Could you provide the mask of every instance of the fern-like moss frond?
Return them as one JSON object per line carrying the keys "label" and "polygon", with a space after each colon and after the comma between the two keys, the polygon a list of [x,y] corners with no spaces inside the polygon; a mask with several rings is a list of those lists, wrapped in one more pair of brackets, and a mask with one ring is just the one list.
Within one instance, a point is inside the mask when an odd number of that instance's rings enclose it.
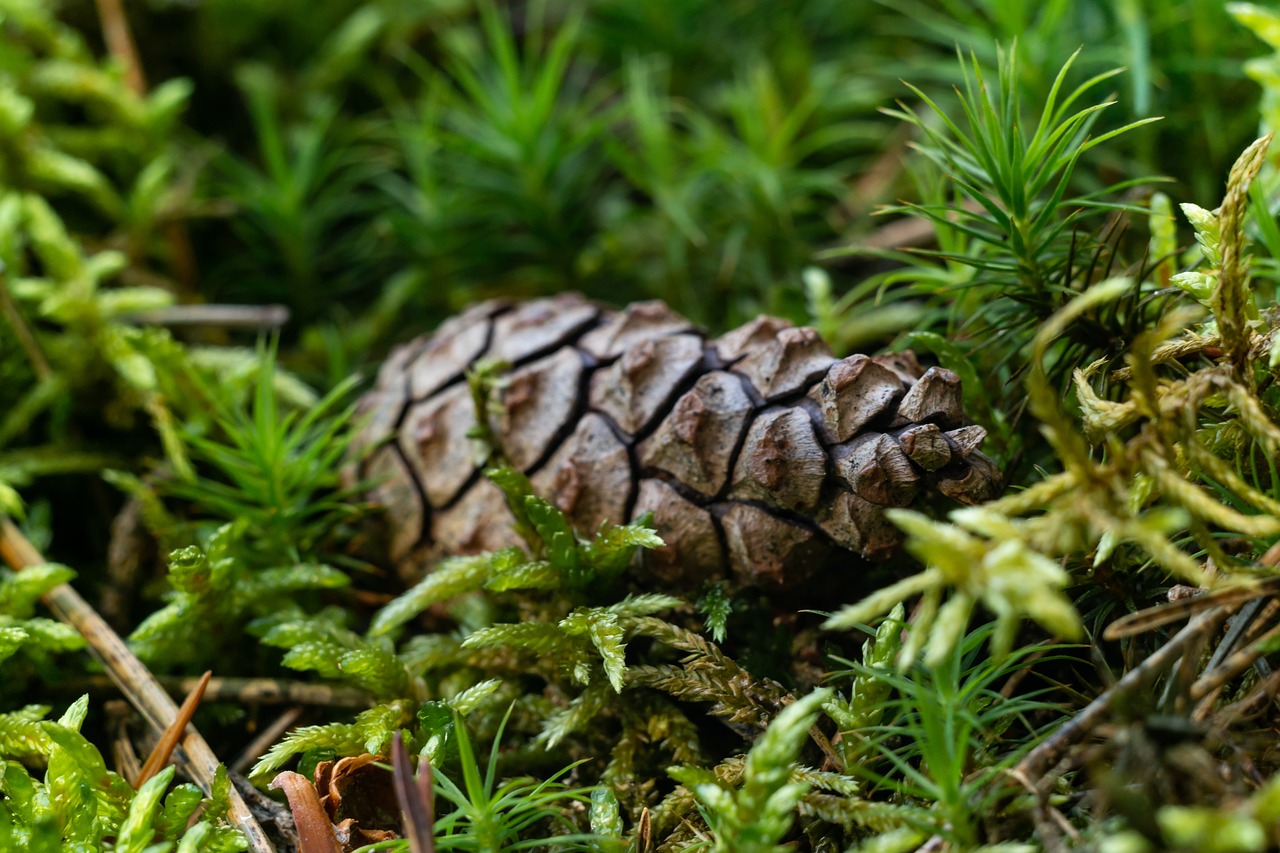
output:
{"label": "fern-like moss frond", "polygon": [[339,756],[357,755],[366,752],[378,754],[386,747],[395,731],[410,721],[408,703],[392,702],[375,706],[360,713],[352,723],[338,723],[301,727],[293,730],[283,740],[272,747],[252,768],[249,775],[255,778],[264,778],[283,768],[294,756],[313,749],[329,749]]}
{"label": "fern-like moss frond", "polygon": [[424,611],[432,605],[481,588],[490,573],[490,557],[486,555],[467,557],[459,557],[446,560],[416,585],[382,608],[375,616],[369,629],[369,635],[373,637],[389,635]]}

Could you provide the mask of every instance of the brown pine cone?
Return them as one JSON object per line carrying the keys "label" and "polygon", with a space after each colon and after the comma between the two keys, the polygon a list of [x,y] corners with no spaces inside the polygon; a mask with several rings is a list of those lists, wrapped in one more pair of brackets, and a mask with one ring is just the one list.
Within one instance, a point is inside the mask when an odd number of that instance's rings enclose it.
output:
{"label": "brown pine cone", "polygon": [[648,581],[689,587],[731,571],[739,581],[769,590],[804,586],[815,572],[850,551],[875,561],[895,551],[900,533],[883,517],[883,508],[909,506],[921,493],[936,492],[968,504],[990,499],[999,489],[999,471],[978,449],[986,431],[965,422],[958,376],[937,366],[924,371],[910,352],[836,360],[817,332],[765,316],[713,340],[660,302],[643,302],[613,312],[573,294],[523,303],[487,301],[445,322],[436,333],[398,348],[381,368],[376,386],[360,403],[369,419],[355,446],[366,455],[358,475],[375,483],[373,497],[387,509],[392,557],[408,577],[419,574],[440,557],[517,544],[501,492],[482,476],[474,442],[466,435],[476,421],[463,373],[482,356],[511,363],[491,426],[510,463],[529,475],[537,491],[555,501],[585,535],[607,520],[622,523],[650,512],[667,547],[647,554],[640,572]]}

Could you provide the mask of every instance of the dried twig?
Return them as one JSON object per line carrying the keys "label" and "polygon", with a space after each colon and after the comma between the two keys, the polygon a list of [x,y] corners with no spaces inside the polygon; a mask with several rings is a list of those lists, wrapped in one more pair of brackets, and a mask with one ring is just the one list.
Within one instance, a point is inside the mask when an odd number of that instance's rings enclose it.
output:
{"label": "dried twig", "polygon": [[433,800],[434,794],[430,761],[423,759],[420,763],[416,779],[401,735],[398,731],[393,738],[392,750],[393,778],[396,797],[402,813],[404,836],[408,840],[411,853],[435,853]]}
{"label": "dried twig", "polygon": [[1032,814],[1039,839],[1046,853],[1056,853],[1066,849],[1063,837],[1070,837],[1077,846],[1081,840],[1080,833],[1057,808],[1048,802],[1047,798],[1041,797],[1035,784],[1016,770],[1005,771],[1007,775],[1033,795],[1036,801]]}
{"label": "dried twig", "polygon": [[[157,732],[165,731],[178,715],[178,707],[147,668],[129,649],[123,640],[71,586],[63,583],[45,594],[41,599],[59,619],[77,629],[86,641],[92,654],[99,660],[129,701],[138,709]],[[181,742],[187,759],[183,763],[187,772],[206,793],[211,792],[216,770],[220,762],[201,735],[192,726]],[[8,519],[0,517],[0,557],[16,571],[47,562]],[[232,821],[246,837],[253,852],[262,853],[275,850],[237,792],[231,790],[229,814]]]}
{"label": "dried twig", "polygon": [[129,721],[135,714],[134,709],[122,699],[112,699],[103,704],[108,720],[108,729],[111,733],[111,744],[113,763],[118,773],[122,776],[136,789],[136,780],[140,774],[142,764],[137,755],[129,733]]}
{"label": "dried twig", "polygon": [[1087,736],[1108,712],[1117,699],[1136,690],[1151,677],[1173,665],[1191,647],[1201,641],[1222,615],[1221,607],[1198,615],[1159,649],[1134,668],[1023,757],[1013,770],[1033,780],[1040,780],[1052,765],[1067,749]]}
{"label": "dried twig", "polygon": [[[270,705],[293,704],[339,708],[365,709],[371,705],[371,695],[365,691],[354,688],[270,678],[212,677],[209,681],[205,697],[208,702],[232,701],[241,704],[257,704]],[[115,688],[110,679],[103,677],[88,677],[69,682],[66,687],[72,693],[97,692]],[[190,692],[198,682],[197,678],[160,676],[157,681],[168,691],[175,694]]]}
{"label": "dried twig", "polygon": [[134,783],[134,788],[139,788],[168,764],[173,752],[191,720],[203,697],[212,673],[207,670],[197,684],[190,692],[179,709],[177,715],[160,737],[138,774]]}
{"label": "dried twig", "polygon": [[1207,672],[1191,686],[1190,695],[1193,700],[1199,700],[1218,690],[1230,680],[1246,670],[1272,648],[1277,637],[1280,637],[1280,624],[1276,624],[1247,647],[1228,656],[1220,666]]}
{"label": "dried twig", "polygon": [[1218,635],[1229,616],[1229,608],[1220,608],[1214,611],[1214,617],[1206,620],[1198,638],[1184,649],[1181,657],[1173,666],[1166,681],[1158,706],[1176,715],[1187,715],[1189,711],[1191,686],[1196,679],[1200,664],[1212,636]]}
{"label": "dried twig", "polygon": [[[1274,700],[1280,688],[1280,670],[1275,670],[1256,684],[1245,697],[1220,709],[1214,716],[1213,725],[1219,729],[1226,729],[1237,721],[1247,718],[1259,712]],[[1207,718],[1217,697],[1212,694],[1201,701],[1193,716],[1194,721],[1201,722]]]}
{"label": "dried twig", "polygon": [[[1242,644],[1246,645],[1257,639],[1253,633],[1258,625],[1267,623],[1276,612],[1277,600],[1272,598],[1267,600],[1256,599],[1246,603],[1230,617],[1226,634],[1216,647],[1207,664],[1203,666],[1202,673],[1211,673],[1219,669]],[[1193,719],[1202,720],[1207,717],[1216,703],[1226,682],[1223,681],[1200,697],[1199,702],[1192,714]],[[1187,692],[1188,702],[1192,699],[1189,688]],[[1262,666],[1261,660],[1256,660],[1255,665]]]}
{"label": "dried twig", "polygon": [[[123,67],[126,85],[140,97],[145,97],[148,88],[143,67],[123,7],[123,0],[95,0],[104,39],[110,53]],[[170,246],[172,264],[180,284],[191,298],[198,297],[197,280],[198,272],[189,234],[184,221],[174,220],[161,225]]]}
{"label": "dried twig", "polygon": [[122,65],[126,83],[132,91],[140,96],[145,94],[147,86],[144,74],[123,7],[122,0],[97,0],[97,8],[105,41],[110,54]]}
{"label": "dried twig", "polygon": [[304,712],[302,706],[293,706],[280,715],[268,726],[263,729],[242,751],[228,767],[232,772],[244,773],[275,743],[294,725]]}
{"label": "dried twig", "polygon": [[183,326],[216,326],[226,328],[269,329],[281,327],[288,322],[290,315],[289,309],[283,305],[190,304],[170,306],[123,316],[123,321],[140,325]]}
{"label": "dried twig", "polygon": [[8,281],[4,265],[0,262],[0,312],[9,323],[20,345],[26,354],[36,378],[41,381],[46,381],[53,376],[53,371],[40,345],[9,290]]}
{"label": "dried twig", "polygon": [[1264,596],[1280,592],[1280,576],[1240,586],[1209,591],[1194,597],[1182,598],[1132,613],[1113,621],[1105,628],[1102,636],[1104,640],[1112,641],[1147,631],[1184,618],[1212,607],[1239,605]]}

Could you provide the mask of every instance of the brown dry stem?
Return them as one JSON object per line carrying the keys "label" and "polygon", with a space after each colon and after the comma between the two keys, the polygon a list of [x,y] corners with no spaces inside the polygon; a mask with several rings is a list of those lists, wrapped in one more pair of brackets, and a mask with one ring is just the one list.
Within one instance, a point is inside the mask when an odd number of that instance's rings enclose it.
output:
{"label": "brown dry stem", "polygon": [[[123,0],[95,0],[105,43],[112,57],[122,66],[126,85],[141,98],[145,97],[148,88],[145,74],[124,9]],[[177,279],[188,298],[198,298],[197,280],[198,276],[195,255],[185,223],[182,219],[166,222],[162,227],[170,246],[171,260]]]}
{"label": "brown dry stem", "polygon": [[[91,652],[100,662],[125,696],[144,716],[156,732],[164,732],[179,715],[178,707],[149,670],[129,649],[124,641],[70,585],[62,584],[46,593],[42,600],[59,619],[75,628],[85,640]],[[184,769],[206,794],[211,791],[219,760],[201,735],[191,726],[181,742],[185,753]],[[10,520],[0,517],[0,558],[17,571],[47,562]],[[231,789],[229,814],[231,821],[245,836],[254,853],[271,853],[274,849],[260,826],[236,791]]]}
{"label": "brown dry stem", "polygon": [[145,94],[147,86],[144,74],[127,19],[124,12],[122,0],[97,0],[96,4],[105,41],[110,54],[122,65],[126,84],[132,91],[140,96]]}
{"label": "brown dry stem", "polygon": [[[1149,684],[1159,673],[1178,668],[1165,691],[1184,712],[1193,701],[1199,703],[1192,713],[1193,719],[1204,720],[1224,685],[1260,660],[1280,635],[1280,624],[1270,624],[1280,612],[1276,592],[1280,579],[1269,578],[1246,586],[1217,590],[1134,613],[1109,625],[1103,635],[1107,640],[1127,636],[1182,618],[1192,617],[1189,623],[1163,645],[1022,758],[1013,771],[1030,780],[1041,780],[1072,746],[1084,739],[1107,716],[1117,699]],[[1207,665],[1198,675],[1194,670],[1202,656],[1198,653],[1232,616],[1234,622]],[[1259,562],[1264,566],[1273,567],[1280,559],[1280,548],[1272,547]],[[1266,692],[1274,688],[1274,679],[1264,678]],[[1265,604],[1259,599],[1271,596]]]}
{"label": "brown dry stem", "polygon": [[163,733],[140,770],[134,783],[135,790],[139,788],[167,765],[182,735],[191,721],[205,693],[212,671],[206,671],[194,688],[190,691],[179,710],[177,715]]}
{"label": "brown dry stem", "polygon": [[435,853],[434,837],[433,784],[430,761],[423,759],[420,763],[417,776],[414,776],[409,756],[401,735],[398,731],[394,736],[392,747],[393,778],[396,797],[402,813],[404,836],[408,841],[411,853]]}
{"label": "brown dry stem", "polygon": [[243,774],[294,726],[302,715],[303,710],[302,706],[293,706],[280,715],[269,725],[262,729],[254,739],[249,743],[229,766],[231,771]]}
{"label": "brown dry stem", "polygon": [[1154,653],[1127,673],[1118,681],[1023,757],[1013,770],[1032,780],[1042,780],[1054,764],[1073,746],[1085,738],[1106,716],[1117,699],[1139,689],[1157,674],[1174,665],[1183,655],[1186,650],[1203,640],[1208,629],[1216,624],[1224,612],[1222,608],[1216,607],[1199,615]]}
{"label": "brown dry stem", "polygon": [[[209,680],[205,697],[212,702],[234,702],[238,704],[282,705],[295,704],[336,708],[366,709],[372,702],[372,696],[361,689],[322,684],[314,684],[286,679],[264,678],[215,677]],[[112,682],[105,677],[89,677],[68,682],[67,688],[77,693],[92,692],[114,689]],[[199,678],[160,676],[157,681],[167,690],[175,694],[190,692],[199,682]]]}
{"label": "brown dry stem", "polygon": [[52,369],[38,341],[9,290],[8,279],[2,263],[0,265],[0,312],[9,323],[20,345],[26,354],[36,378],[42,382],[49,380],[53,375]]}

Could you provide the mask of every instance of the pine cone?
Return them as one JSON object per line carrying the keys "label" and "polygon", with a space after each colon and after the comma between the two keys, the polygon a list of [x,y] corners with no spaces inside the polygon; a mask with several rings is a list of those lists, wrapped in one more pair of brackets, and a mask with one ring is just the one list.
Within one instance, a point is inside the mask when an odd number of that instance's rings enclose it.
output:
{"label": "pine cone", "polygon": [[850,551],[875,561],[891,554],[899,543],[899,532],[883,517],[883,508],[909,506],[921,493],[936,492],[968,504],[990,499],[999,489],[999,471],[978,449],[986,431],[964,422],[959,377],[940,367],[923,370],[910,352],[836,360],[816,331],[765,316],[712,340],[660,302],[643,302],[613,312],[572,294],[524,303],[484,302],[445,322],[436,333],[398,348],[381,368],[375,388],[360,402],[368,420],[355,445],[367,453],[358,475],[376,484],[372,496],[387,509],[392,557],[409,577],[443,556],[516,545],[502,493],[482,476],[470,431],[476,420],[463,373],[482,356],[512,363],[491,426],[511,464],[528,474],[538,492],[553,499],[585,535],[607,520],[620,523],[650,512],[667,547],[647,554],[639,570],[647,581],[689,587],[730,572],[743,583],[774,590],[803,587],[813,574]]}

